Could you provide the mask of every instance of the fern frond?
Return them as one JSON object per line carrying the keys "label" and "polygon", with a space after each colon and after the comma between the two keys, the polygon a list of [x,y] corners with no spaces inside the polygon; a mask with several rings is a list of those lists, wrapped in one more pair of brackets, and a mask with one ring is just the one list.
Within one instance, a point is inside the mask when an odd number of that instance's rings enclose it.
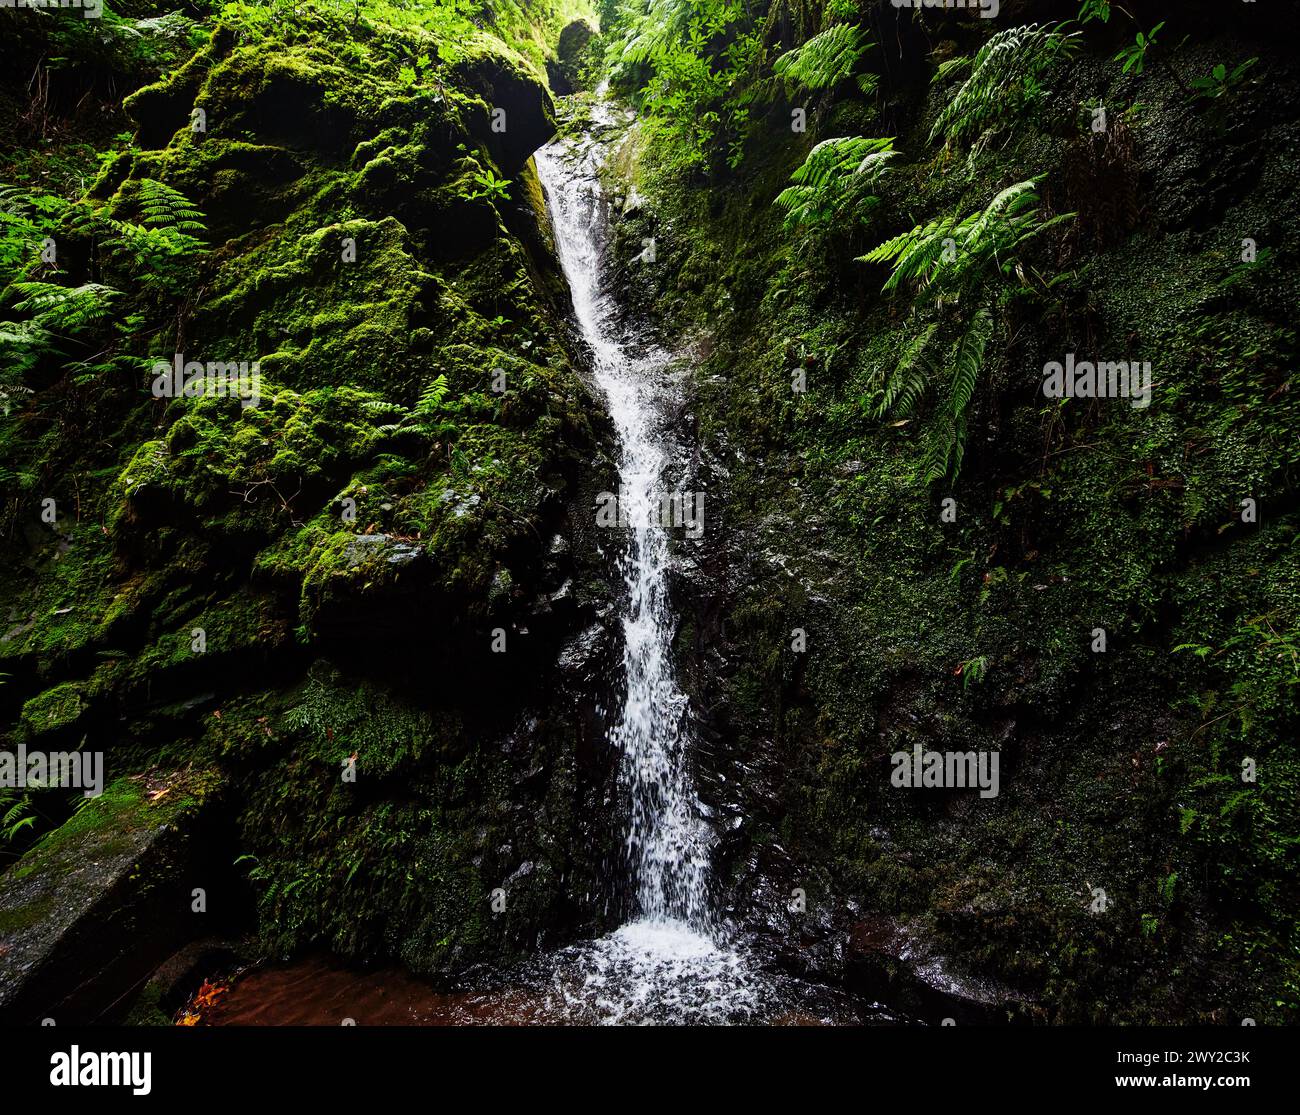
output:
{"label": "fern frond", "polygon": [[202,233],[206,231],[202,212],[180,191],[154,179],[143,178],[136,181],[134,201],[140,213],[141,224],[151,228],[174,228],[191,233]]}
{"label": "fern frond", "polygon": [[922,464],[926,482],[932,484],[950,477],[955,479],[963,463],[966,438],[966,426],[964,418],[941,424],[932,434],[928,442]]}
{"label": "fern frond", "polygon": [[448,385],[445,374],[441,374],[428,384],[421,394],[412,412],[414,416],[421,417],[430,416],[436,413],[442,408],[448,389]]}
{"label": "fern frond", "polygon": [[883,289],[887,291],[895,290],[904,282],[914,282],[923,287],[929,284],[942,258],[949,249],[950,239],[955,245],[961,222],[947,215],[891,239],[858,259],[863,262],[885,263],[891,266],[892,272]]}
{"label": "fern frond", "polygon": [[[1065,33],[1059,25],[1032,24],[1005,30],[992,36],[971,61],[971,73],[938,116],[929,136],[931,142],[941,136],[950,144],[997,127],[1019,113],[1040,91],[1038,81],[1058,57],[1076,50],[1078,32]],[[958,59],[942,64],[937,79],[959,72]]]}
{"label": "fern frond", "polygon": [[786,212],[785,226],[787,230],[802,223],[823,224],[860,218],[864,210],[879,200],[867,195],[867,191],[888,169],[889,160],[895,156],[892,138],[836,137],[818,143],[791,176],[792,185],[781,192],[773,203]]}
{"label": "fern frond", "polygon": [[971,56],[967,55],[947,60],[938,66],[932,80],[932,84],[939,84],[947,81],[958,75],[966,73],[970,70],[974,60]]}
{"label": "fern frond", "polygon": [[109,316],[111,302],[120,292],[99,283],[86,283],[74,288],[43,282],[28,281],[14,283],[11,288],[23,297],[14,306],[20,311],[31,313],[35,321],[43,328],[53,333],[71,334],[100,322]]}
{"label": "fern frond", "polygon": [[632,64],[651,62],[669,55],[680,40],[685,37],[692,14],[692,5],[684,0],[651,0],[645,11],[635,22],[628,34],[621,52],[621,61]]}
{"label": "fern frond", "polygon": [[[829,27],[800,46],[778,57],[773,64],[773,72],[778,76],[811,90],[820,90],[832,87],[853,74],[860,60],[874,44],[869,41],[865,30],[850,24],[837,24]],[[874,78],[869,89],[858,83],[865,93],[874,89]]]}
{"label": "fern frond", "polygon": [[974,286],[993,268],[1005,268],[1016,249],[1025,241],[1075,216],[1067,213],[1047,219],[1040,218],[1034,179],[1012,185],[995,196],[986,207],[960,219],[955,215],[944,216],[887,241],[860,258],[862,262],[887,263],[893,270],[883,289],[893,291],[905,283],[914,283],[919,290],[934,285],[944,292],[956,293]]}
{"label": "fern frond", "polygon": [[955,349],[953,378],[950,393],[951,410],[955,419],[962,419],[965,415],[983,364],[985,351],[993,330],[993,320],[990,312],[982,307],[973,317],[968,327],[959,340]]}
{"label": "fern frond", "polygon": [[922,362],[918,361],[899,367],[891,377],[880,406],[879,415],[891,414],[905,418],[915,414],[921,402],[929,392],[931,384],[927,366]]}
{"label": "fern frond", "polygon": [[908,342],[887,381],[876,414],[879,419],[891,414],[906,418],[914,413],[917,405],[928,391],[930,365],[924,353],[938,328],[938,323],[931,323]]}

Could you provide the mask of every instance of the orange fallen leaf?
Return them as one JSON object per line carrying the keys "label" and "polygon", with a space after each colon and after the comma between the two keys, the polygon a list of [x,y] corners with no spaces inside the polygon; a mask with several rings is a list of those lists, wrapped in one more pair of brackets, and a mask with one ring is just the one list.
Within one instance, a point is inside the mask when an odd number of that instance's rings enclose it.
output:
{"label": "orange fallen leaf", "polygon": [[228,986],[213,984],[206,980],[196,993],[192,1002],[192,1006],[199,1007],[205,1007],[213,1005],[218,997],[228,990]]}

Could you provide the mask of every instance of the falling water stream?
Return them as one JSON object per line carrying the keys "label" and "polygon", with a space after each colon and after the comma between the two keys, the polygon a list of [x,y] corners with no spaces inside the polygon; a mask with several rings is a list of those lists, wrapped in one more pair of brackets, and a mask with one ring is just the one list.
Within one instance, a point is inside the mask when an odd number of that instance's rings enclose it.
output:
{"label": "falling water stream", "polygon": [[[380,983],[320,960],[292,969],[254,973],[245,983],[261,980],[260,997],[245,995],[242,1016],[237,986],[223,1022],[314,1021],[317,1013],[304,1008],[301,995],[330,999],[336,1009],[378,1021],[441,1023],[698,1023],[844,1020],[845,1004],[828,990],[763,970],[711,908],[709,896],[709,848],[712,836],[689,771],[689,704],[675,677],[670,646],[674,626],[667,585],[670,562],[669,532],[659,513],[676,449],[666,418],[668,355],[643,345],[625,321],[608,282],[607,209],[598,174],[607,151],[603,136],[618,132],[616,110],[605,99],[595,102],[590,128],[580,137],[557,140],[535,156],[555,229],[558,254],[571,289],[575,316],[619,437],[620,511],[626,522],[620,568],[626,585],[622,614],[626,695],[610,739],[620,752],[620,786],[625,796],[628,881],[637,908],[630,921],[606,936],[548,953],[504,975],[490,990],[452,995],[413,991],[420,984],[406,975]],[[267,1008],[267,1000],[294,1000],[290,1013]]]}
{"label": "falling water stream", "polygon": [[726,1019],[757,1008],[756,990],[743,957],[722,942],[722,930],[711,913],[708,890],[710,833],[689,772],[689,705],[675,678],[670,647],[674,624],[668,593],[669,527],[664,521],[672,439],[665,422],[667,354],[643,345],[629,330],[608,282],[606,207],[598,176],[607,149],[600,137],[617,123],[610,101],[596,101],[587,133],[576,140],[559,140],[537,154],[536,163],[548,200],[560,260],[570,287],[576,320],[592,355],[593,370],[619,437],[619,512],[627,543],[619,562],[626,589],[622,618],[626,688],[622,711],[611,736],[620,753],[620,781],[627,803],[626,845],[638,913],[612,935],[565,951],[586,970],[581,989],[605,1019],[621,1021]]}
{"label": "falling water stream", "polygon": [[[619,435],[620,519],[626,526],[627,545],[620,562],[626,588],[623,620],[626,699],[612,738],[621,751],[621,782],[627,794],[630,815],[626,842],[643,923],[659,932],[704,932],[708,927],[706,832],[687,768],[687,701],[674,676],[670,647],[673,623],[667,591],[668,529],[662,520],[668,462],[667,433],[662,424],[665,354],[656,351],[635,355],[630,352],[617,302],[605,288],[604,205],[597,174],[604,146],[590,137],[580,144],[557,143],[539,152],[536,162],[548,197],[559,257],[569,283],[577,322],[592,353],[595,376]],[[592,127],[595,134],[612,123],[608,101],[596,104]]]}

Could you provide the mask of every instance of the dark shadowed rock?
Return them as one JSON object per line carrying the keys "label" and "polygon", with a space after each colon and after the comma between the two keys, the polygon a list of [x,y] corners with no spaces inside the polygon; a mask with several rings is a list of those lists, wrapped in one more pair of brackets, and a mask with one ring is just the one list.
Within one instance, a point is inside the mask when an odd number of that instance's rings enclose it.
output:
{"label": "dark shadowed rock", "polygon": [[[229,910],[231,892],[220,864],[229,864],[228,848],[220,848],[212,806],[217,783],[212,775],[174,772],[121,778],[31,850],[17,865],[0,877],[0,1019],[11,1024],[34,1024],[47,1017],[59,1024],[82,1024],[112,1018],[124,1009],[125,997],[152,969],[187,940],[221,922]],[[194,887],[204,888],[207,912],[194,911]]]}

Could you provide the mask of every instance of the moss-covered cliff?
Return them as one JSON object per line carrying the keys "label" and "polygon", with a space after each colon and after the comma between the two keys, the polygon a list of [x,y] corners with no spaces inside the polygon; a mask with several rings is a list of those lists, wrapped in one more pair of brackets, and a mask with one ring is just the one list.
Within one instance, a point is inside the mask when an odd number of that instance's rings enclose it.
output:
{"label": "moss-covered cliff", "polygon": [[[531,154],[561,127],[587,131],[597,83],[637,110],[603,172],[613,211],[612,271],[630,320],[674,354],[685,487],[708,495],[704,541],[675,546],[676,651],[700,733],[691,773],[707,808],[717,906],[772,965],[845,986],[904,1015],[1046,1022],[1294,1022],[1300,1005],[1297,869],[1300,589],[1295,306],[1300,295],[1298,74],[1282,34],[1298,4],[1246,5],[1229,23],[1215,3],[1002,0],[994,16],[872,0],[499,0],[494,4],[124,3],[92,22],[70,11],[0,10],[0,748],[103,752],[108,794],[0,788],[0,954],[21,957],[22,976],[0,981],[5,1017],[121,1018],[143,976],[182,941],[235,934],[259,957],[317,948],[449,979],[609,927],[626,881],[608,711],[619,706],[618,578],[591,509],[616,483],[612,429],[588,377]],[[997,792],[895,785],[895,756],[916,749],[998,756]],[[1045,393],[1053,363],[1151,365],[1150,400]]]}
{"label": "moss-covered cliff", "polygon": [[[358,958],[398,956],[419,971],[450,969],[568,934],[601,914],[569,896],[594,892],[606,758],[581,751],[601,725],[580,679],[601,665],[608,579],[583,515],[590,485],[606,486],[608,431],[566,327],[568,308],[530,155],[556,127],[541,67],[545,25],[515,11],[519,26],[396,24],[308,5],[292,21],[255,6],[237,6],[215,21],[186,25],[193,47],[125,99],[126,126],[84,197],[73,188],[35,206],[34,154],[10,161],[7,358],[0,466],[5,482],[0,701],[11,724],[8,743],[103,750],[110,778],[153,768],[218,771],[240,835],[225,851],[249,875],[264,946],[282,952],[316,941]],[[155,390],[159,363],[245,364],[252,389],[172,398]],[[62,818],[44,794],[33,826],[15,835],[16,850]],[[504,913],[491,908],[493,889],[508,889]]]}
{"label": "moss-covered cliff", "polygon": [[[1070,49],[1036,76],[1030,97],[1016,68],[986,70],[988,114],[964,131],[949,124],[980,49],[997,34],[1005,57],[1023,23],[1077,15],[1079,4],[1005,3],[997,21],[959,12],[896,12],[887,4],[777,5],[754,32],[768,61],[737,68],[714,135],[693,149],[665,66],[621,64],[615,76],[648,110],[610,166],[611,188],[625,199],[619,256],[629,294],[689,345],[692,391],[680,414],[703,450],[695,480],[713,501],[709,555],[681,592],[689,617],[678,641],[701,707],[714,710],[716,745],[702,760],[715,804],[739,818],[726,849],[739,909],[782,941],[777,950],[800,965],[811,941],[849,938],[839,973],[897,968],[902,951],[940,953],[955,971],[999,981],[1015,1015],[1070,1022],[1293,1020],[1297,1009],[1297,646],[1300,605],[1295,307],[1300,290],[1296,205],[1297,76],[1269,14],[1223,26],[1209,5],[1190,5],[1160,33],[1171,48],[1136,73],[1112,57],[1135,37],[1127,18],[1063,27]],[[884,292],[890,270],[856,258],[916,225],[981,212],[1004,188],[1036,179],[1041,219],[1075,214],[1005,256],[977,285],[945,287],[943,273]],[[786,223],[778,197],[818,143],[851,136],[892,138],[896,156],[868,189],[856,154],[825,218]],[[891,754],[924,749],[1000,754],[999,796],[893,786]],[[1067,356],[1153,364],[1153,401],[1044,397],[1044,366]],[[826,83],[773,80],[773,60],[819,33],[855,26],[875,45]],[[986,306],[989,323],[968,409],[953,410],[965,322]],[[933,474],[934,445],[963,433],[961,467]],[[1254,60],[1240,79],[1197,96],[1192,80]],[[784,910],[793,887],[808,890],[809,915]],[[739,763],[757,775],[742,783],[718,777]]]}

